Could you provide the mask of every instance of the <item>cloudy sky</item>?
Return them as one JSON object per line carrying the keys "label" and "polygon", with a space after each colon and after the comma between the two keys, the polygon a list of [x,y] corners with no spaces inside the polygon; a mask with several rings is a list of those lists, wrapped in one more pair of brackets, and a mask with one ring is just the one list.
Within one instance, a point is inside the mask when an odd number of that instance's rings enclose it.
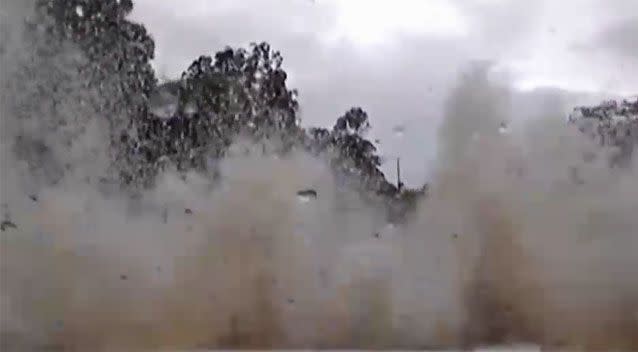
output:
{"label": "cloudy sky", "polygon": [[[403,162],[403,173],[409,184],[425,182],[436,144],[436,128],[441,119],[444,99],[460,73],[473,60],[490,60],[523,93],[537,88],[550,87],[581,93],[638,94],[638,0],[246,0],[135,0],[134,19],[145,24],[155,39],[157,48],[155,66],[160,76],[176,77],[199,55],[213,53],[226,45],[239,46],[256,41],[267,41],[284,55],[284,64],[291,77],[290,86],[300,89],[303,124],[329,126],[350,106],[362,106],[371,116],[373,138],[380,138],[382,153],[389,158],[400,156]],[[397,124],[406,127],[402,137],[392,131]],[[387,167],[388,176],[392,177],[392,167]]]}

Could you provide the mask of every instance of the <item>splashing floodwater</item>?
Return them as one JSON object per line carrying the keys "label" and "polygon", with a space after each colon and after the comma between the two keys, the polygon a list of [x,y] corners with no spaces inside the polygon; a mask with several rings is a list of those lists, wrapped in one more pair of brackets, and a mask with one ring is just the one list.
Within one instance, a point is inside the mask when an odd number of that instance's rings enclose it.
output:
{"label": "splashing floodwater", "polygon": [[[49,63],[70,75],[68,94],[53,94],[54,75],[32,75],[29,87],[51,93],[29,103],[41,121],[52,122],[51,106],[63,107],[60,124],[78,129],[69,141],[21,117],[12,102],[27,94],[14,80],[27,58],[34,58],[33,48],[17,37],[3,54],[1,197],[15,226],[1,233],[1,336],[3,350],[23,350],[56,347],[66,350],[187,349],[214,348],[448,348],[528,342],[546,346],[579,347],[593,349],[638,349],[638,219],[638,183],[635,169],[610,169],[604,159],[582,161],[582,151],[596,146],[553,115],[515,127],[515,117],[502,136],[495,127],[508,118],[506,87],[494,86],[480,70],[462,80],[451,93],[440,133],[438,162],[427,198],[419,205],[415,217],[388,227],[383,207],[365,199],[356,191],[340,185],[331,168],[323,159],[300,151],[276,158],[237,141],[239,148],[249,150],[220,160],[218,184],[204,174],[163,172],[154,187],[135,195],[103,189],[85,180],[99,178],[108,167],[109,156],[106,120],[101,108],[109,103],[109,97],[82,89],[82,76],[74,76],[80,56],[69,54]],[[37,172],[33,159],[51,175],[58,165],[71,165],[54,183]],[[17,135],[28,135],[46,147],[23,150],[15,142]],[[314,201],[299,205],[298,192],[310,184],[322,193],[306,192]],[[578,167],[580,182],[572,182],[569,167]],[[39,159],[27,157],[40,150]]]}

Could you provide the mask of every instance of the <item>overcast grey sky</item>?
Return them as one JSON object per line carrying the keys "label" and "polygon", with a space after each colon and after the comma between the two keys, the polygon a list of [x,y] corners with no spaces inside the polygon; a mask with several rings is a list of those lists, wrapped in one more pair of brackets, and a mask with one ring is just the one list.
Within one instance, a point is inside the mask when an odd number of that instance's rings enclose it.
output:
{"label": "overcast grey sky", "polygon": [[[372,137],[381,139],[381,152],[388,157],[400,155],[404,163],[403,172],[409,184],[422,183],[427,177],[428,164],[433,159],[437,126],[442,116],[443,101],[461,71],[473,60],[490,60],[523,92],[542,87],[560,88],[566,91],[619,94],[638,94],[638,0],[223,0],[135,0],[134,19],[145,24],[153,36],[157,45],[155,66],[160,76],[176,77],[199,55],[213,53],[226,45],[239,46],[255,41],[267,41],[284,55],[284,64],[291,77],[289,85],[299,89],[304,124],[328,126],[350,106],[359,105],[369,112],[373,126]],[[404,125],[407,129],[401,138],[391,131],[395,125]],[[386,167],[388,177],[393,177],[393,167]]]}

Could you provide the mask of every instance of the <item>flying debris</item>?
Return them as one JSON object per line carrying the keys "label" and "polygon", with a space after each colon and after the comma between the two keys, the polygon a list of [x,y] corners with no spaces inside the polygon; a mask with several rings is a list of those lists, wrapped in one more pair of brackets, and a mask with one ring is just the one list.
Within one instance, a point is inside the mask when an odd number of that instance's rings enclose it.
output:
{"label": "flying debris", "polygon": [[498,132],[501,134],[506,134],[508,131],[508,124],[505,122],[501,122],[499,126]]}
{"label": "flying debris", "polygon": [[305,189],[297,192],[298,199],[304,203],[317,198],[317,194],[316,190],[312,189]]}
{"label": "flying debris", "polygon": [[190,215],[193,213],[191,209],[189,208],[185,208],[184,213]]}
{"label": "flying debris", "polygon": [[17,225],[11,221],[5,220],[0,223],[0,230],[3,231],[4,231],[10,228],[17,229]]}
{"label": "flying debris", "polygon": [[401,125],[396,125],[392,130],[395,135],[399,137],[402,137],[405,132],[405,126]]}

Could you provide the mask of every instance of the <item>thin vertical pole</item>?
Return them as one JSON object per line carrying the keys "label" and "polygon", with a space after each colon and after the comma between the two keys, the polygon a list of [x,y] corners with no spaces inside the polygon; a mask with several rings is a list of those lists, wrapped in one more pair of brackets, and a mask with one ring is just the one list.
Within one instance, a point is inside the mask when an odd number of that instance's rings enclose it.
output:
{"label": "thin vertical pole", "polygon": [[400,192],[402,188],[402,186],[400,171],[400,157],[397,157],[396,163],[397,171],[397,188]]}

